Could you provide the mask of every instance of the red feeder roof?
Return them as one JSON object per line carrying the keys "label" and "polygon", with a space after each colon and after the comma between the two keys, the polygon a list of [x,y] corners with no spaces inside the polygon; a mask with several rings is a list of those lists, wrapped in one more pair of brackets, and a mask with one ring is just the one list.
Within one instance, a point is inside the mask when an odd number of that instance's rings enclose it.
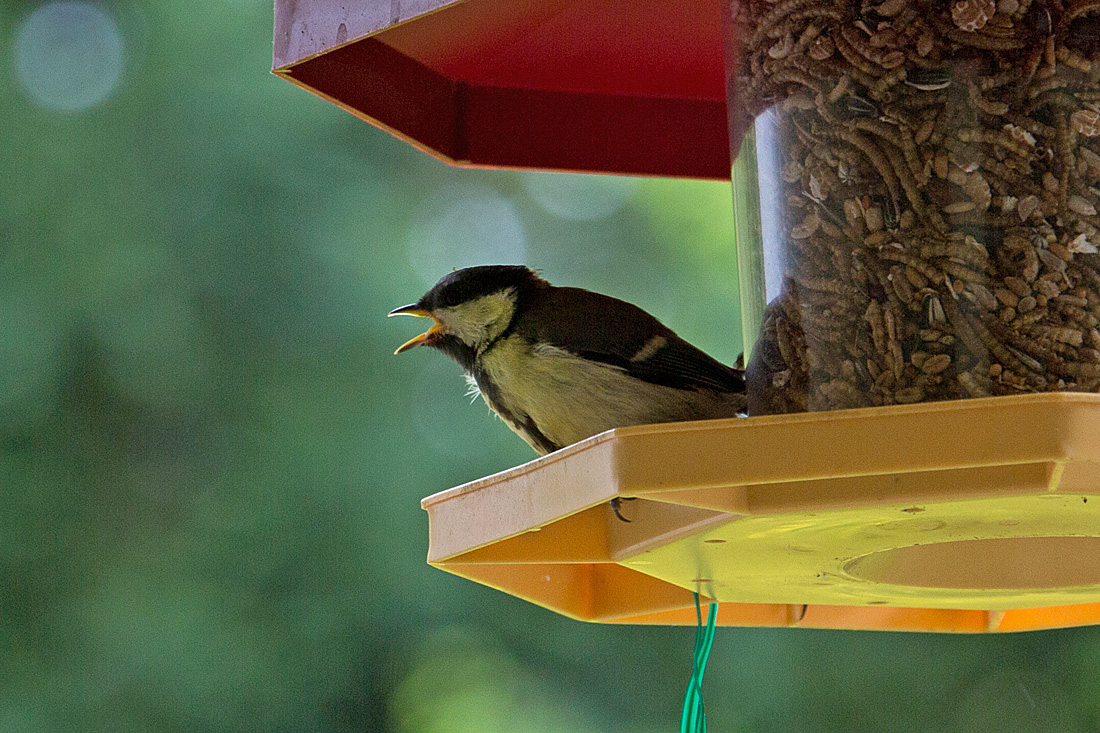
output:
{"label": "red feeder roof", "polygon": [[679,0],[505,0],[276,0],[274,72],[452,164],[480,167],[507,167],[724,179],[730,176],[724,85],[721,0],[686,2]]}

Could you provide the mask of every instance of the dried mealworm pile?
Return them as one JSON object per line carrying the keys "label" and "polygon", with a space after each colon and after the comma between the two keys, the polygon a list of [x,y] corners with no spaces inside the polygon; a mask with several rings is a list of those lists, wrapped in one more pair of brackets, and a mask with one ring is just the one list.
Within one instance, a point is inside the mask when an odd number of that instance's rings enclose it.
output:
{"label": "dried mealworm pile", "polygon": [[780,217],[786,265],[782,294],[769,307],[751,367],[758,390],[756,412],[816,410],[1050,390],[1098,391],[1100,384],[1100,105],[1100,0],[1064,4],[1042,0],[907,0],[824,2],[820,0],[746,0],[733,5],[742,40],[736,89],[744,123],[774,107],[783,188],[778,209],[761,211],[763,217]]}

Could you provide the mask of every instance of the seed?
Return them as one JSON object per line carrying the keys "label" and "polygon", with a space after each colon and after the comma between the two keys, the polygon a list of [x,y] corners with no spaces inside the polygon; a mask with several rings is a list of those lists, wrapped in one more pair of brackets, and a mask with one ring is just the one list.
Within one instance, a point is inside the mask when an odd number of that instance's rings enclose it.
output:
{"label": "seed", "polygon": [[941,150],[937,152],[933,160],[933,169],[937,177],[941,179],[947,179],[949,175],[949,160],[946,152]]}
{"label": "seed", "polygon": [[1098,155],[1088,147],[1081,146],[1078,150],[1078,154],[1082,161],[1086,163],[1088,167],[1096,170],[1100,170],[1100,155]]}
{"label": "seed", "polygon": [[988,385],[983,387],[982,385],[974,375],[967,371],[963,371],[958,374],[957,379],[972,397],[981,397],[989,395]]}
{"label": "seed", "polygon": [[793,239],[806,239],[816,233],[820,226],[821,222],[816,213],[810,213],[803,219],[802,223],[792,228],[790,234]]}
{"label": "seed", "polygon": [[947,88],[951,83],[951,78],[949,72],[944,70],[915,67],[906,70],[905,84],[923,91],[934,91]]}
{"label": "seed", "polygon": [[1031,295],[1031,289],[1023,279],[1010,276],[1004,278],[1003,282],[1014,294],[1021,298],[1023,298]]}
{"label": "seed", "polygon": [[1037,372],[1042,372],[1043,368],[1041,362],[1016,348],[1010,346],[1006,349],[1013,355],[1027,368]]}
{"label": "seed", "polygon": [[1061,273],[1065,271],[1066,267],[1066,262],[1049,250],[1045,249],[1040,249],[1036,251],[1038,258],[1047,269],[1048,271]]}
{"label": "seed", "polygon": [[942,304],[938,297],[933,295],[927,299],[925,306],[925,316],[929,326],[935,326],[946,322],[946,315]]}
{"label": "seed", "polygon": [[873,103],[858,95],[850,95],[843,96],[839,102],[840,109],[852,118],[862,117],[865,118],[877,117],[881,114],[878,109]]}
{"label": "seed", "polygon": [[1028,131],[1014,124],[1006,124],[1003,128],[1013,140],[1024,144],[1030,147],[1034,147],[1036,143],[1035,137]]}
{"label": "seed", "polygon": [[[876,247],[886,244],[889,238],[888,234],[882,231],[876,231],[865,237],[864,242],[867,246]],[[901,247],[895,244],[894,247]]]}
{"label": "seed", "polygon": [[844,213],[845,219],[849,226],[855,227],[863,222],[863,214],[858,202],[854,199],[846,199],[844,202]]}
{"label": "seed", "polygon": [[791,34],[787,34],[779,41],[768,50],[768,54],[771,58],[776,59],[785,58],[794,47],[794,40]]}
{"label": "seed", "polygon": [[1004,288],[1000,288],[995,291],[995,297],[1004,305],[1015,309],[1019,302],[1019,297],[1014,293]]}
{"label": "seed", "polygon": [[1075,131],[1088,137],[1093,137],[1100,134],[1100,113],[1090,109],[1083,109],[1073,112],[1070,116],[1070,122],[1072,127]]}
{"label": "seed", "polygon": [[1079,195],[1073,195],[1068,199],[1067,206],[1074,212],[1084,216],[1094,216],[1097,212],[1094,206],[1085,199]]}
{"label": "seed", "polygon": [[881,231],[884,226],[884,222],[881,208],[877,205],[866,208],[864,212],[864,220],[869,231],[876,232]]}
{"label": "seed", "polygon": [[1053,281],[1046,279],[1041,279],[1035,282],[1035,289],[1043,296],[1047,298],[1052,298],[1057,297],[1060,293],[1058,286]]}
{"label": "seed", "polygon": [[951,7],[952,18],[956,26],[965,32],[974,32],[983,28],[996,11],[996,3],[992,0],[958,0]]}
{"label": "seed", "polygon": [[1094,254],[1098,253],[1097,246],[1088,241],[1086,234],[1082,233],[1069,242],[1068,248],[1071,253]]}
{"label": "seed", "polygon": [[804,170],[802,164],[797,161],[789,161],[783,165],[781,172],[781,176],[786,183],[794,183],[801,180]]}
{"label": "seed", "polygon": [[910,404],[919,402],[923,399],[924,395],[923,389],[916,386],[912,386],[899,390],[893,394],[894,401],[900,404]]}
{"label": "seed", "polygon": [[1017,212],[1021,221],[1026,222],[1036,210],[1040,210],[1041,202],[1037,195],[1029,195],[1021,198],[1017,205]]}
{"label": "seed", "polygon": [[1049,242],[1048,248],[1052,254],[1063,261],[1068,262],[1072,260],[1072,253],[1064,246],[1057,242]]}
{"label": "seed", "polygon": [[926,30],[917,38],[917,51],[919,56],[923,58],[928,56],[935,46],[935,37],[931,31]]}
{"label": "seed", "polygon": [[892,199],[887,199],[883,204],[882,208],[883,222],[885,227],[890,230],[896,230],[899,225],[899,219],[897,207],[895,203]]}
{"label": "seed", "polygon": [[920,368],[925,374],[932,375],[938,374],[948,368],[951,363],[951,356],[947,354],[938,354],[928,358]]}

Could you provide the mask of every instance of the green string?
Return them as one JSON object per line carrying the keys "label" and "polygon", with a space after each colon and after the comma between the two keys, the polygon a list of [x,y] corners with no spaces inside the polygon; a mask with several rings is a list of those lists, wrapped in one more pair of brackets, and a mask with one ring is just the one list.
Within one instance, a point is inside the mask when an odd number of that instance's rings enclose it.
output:
{"label": "green string", "polygon": [[707,728],[702,698],[702,685],[704,673],[714,639],[718,603],[712,602],[709,607],[707,625],[703,626],[699,593],[694,593],[697,623],[693,664],[693,671],[685,693],[680,729],[681,733],[706,733]]}

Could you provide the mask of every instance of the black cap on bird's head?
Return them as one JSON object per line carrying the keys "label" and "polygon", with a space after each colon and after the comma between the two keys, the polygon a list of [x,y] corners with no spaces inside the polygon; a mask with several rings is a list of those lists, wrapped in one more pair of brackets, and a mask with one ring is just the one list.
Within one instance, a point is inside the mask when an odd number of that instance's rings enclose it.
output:
{"label": "black cap on bird's head", "polygon": [[547,285],[532,269],[521,265],[489,265],[472,267],[454,271],[445,276],[416,302],[393,310],[388,316],[404,315],[433,318],[434,323],[428,331],[408,341],[396,350],[395,355],[424,344],[438,348],[460,361],[466,361],[456,351],[477,351],[478,347],[498,335],[508,324],[514,312],[518,299],[535,287]]}
{"label": "black cap on bird's head", "polygon": [[481,297],[530,284],[539,280],[535,272],[523,265],[487,265],[471,267],[453,271],[442,278],[418,301],[418,305],[432,311],[444,308],[454,307]]}

